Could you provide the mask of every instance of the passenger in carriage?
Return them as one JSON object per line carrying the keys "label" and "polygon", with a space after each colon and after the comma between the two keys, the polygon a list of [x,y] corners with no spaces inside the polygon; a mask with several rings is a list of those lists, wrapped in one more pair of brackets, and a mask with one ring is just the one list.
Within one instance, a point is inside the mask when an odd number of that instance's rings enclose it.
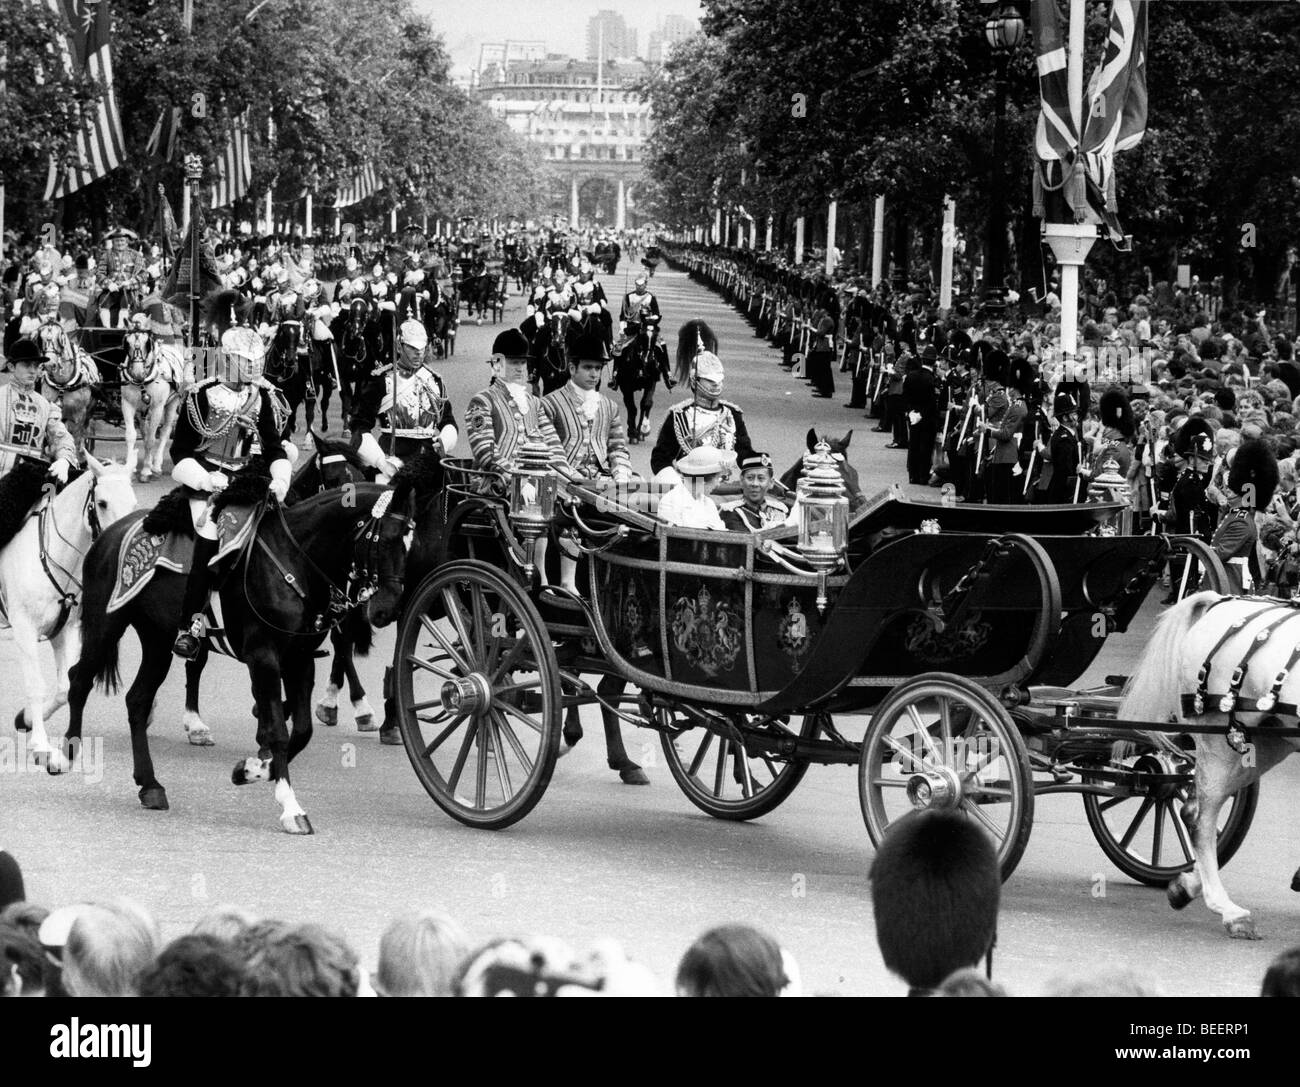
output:
{"label": "passenger in carriage", "polygon": [[726,528],[736,531],[753,532],[785,524],[790,512],[787,506],[769,493],[774,478],[771,457],[765,453],[752,453],[740,460],[742,498],[724,504],[721,508],[721,516]]}
{"label": "passenger in carriage", "polygon": [[689,528],[726,530],[727,526],[710,495],[730,466],[723,452],[710,446],[698,446],[673,464],[680,481],[662,497],[657,509],[657,516],[670,525]]}

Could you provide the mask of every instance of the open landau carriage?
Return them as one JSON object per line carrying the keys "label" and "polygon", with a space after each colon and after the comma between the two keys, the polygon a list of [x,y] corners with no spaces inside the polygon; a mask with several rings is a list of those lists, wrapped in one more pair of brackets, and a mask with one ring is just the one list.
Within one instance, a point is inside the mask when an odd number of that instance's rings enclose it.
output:
{"label": "open landau carriage", "polygon": [[[545,453],[506,478],[449,460],[439,564],[407,599],[395,650],[396,695],[403,741],[423,786],[446,812],[468,825],[502,829],[527,815],[551,779],[567,708],[598,702],[625,723],[658,731],[670,774],[692,802],[715,818],[749,820],[778,808],[814,763],[856,767],[862,816],[875,845],[891,823],[918,806],[961,809],[986,828],[996,842],[1005,879],[1027,847],[1036,795],[1082,792],[1088,821],[1107,856],[1132,878],[1160,886],[1192,865],[1193,851],[1180,812],[1192,786],[1193,764],[1114,721],[1121,679],[1090,691],[1072,690],[1111,633],[1125,631],[1173,550],[1186,551],[1203,566],[1208,588],[1227,585],[1223,568],[1205,544],[1190,538],[1116,535],[1107,530],[1121,506],[951,506],[905,500],[896,488],[877,495],[851,517],[832,487],[803,487],[800,527],[749,533],[671,528],[652,516],[658,495],[648,490],[607,492],[564,483],[545,470]],[[542,536],[582,556],[579,600],[535,586],[532,542]],[[1220,856],[1226,860],[1243,840],[1257,800],[1256,784],[1226,804],[1220,824]],[[622,694],[596,691],[588,677],[609,677]],[[1130,754],[1115,754],[1120,739],[1132,741]]]}

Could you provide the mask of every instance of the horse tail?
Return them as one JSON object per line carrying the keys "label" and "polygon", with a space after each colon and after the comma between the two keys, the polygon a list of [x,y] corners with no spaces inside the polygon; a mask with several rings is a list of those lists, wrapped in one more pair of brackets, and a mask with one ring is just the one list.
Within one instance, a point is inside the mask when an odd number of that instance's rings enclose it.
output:
{"label": "horse tail", "polygon": [[[1217,592],[1205,591],[1189,596],[1169,609],[1159,622],[1126,686],[1117,717],[1129,721],[1145,721],[1164,723],[1183,720],[1181,709],[1182,682],[1181,655],[1185,639],[1193,626],[1211,605],[1221,598]],[[1169,743],[1168,737],[1160,733],[1147,733],[1148,738],[1162,747]]]}
{"label": "horse tail", "polygon": [[120,540],[119,534],[110,532],[100,536],[87,554],[83,571],[84,587],[80,620],[82,647],[80,665],[92,669],[95,683],[104,694],[115,694],[120,686],[119,652],[120,634],[114,636],[109,630],[107,606],[112,589],[117,579],[116,546],[104,545],[105,539]]}

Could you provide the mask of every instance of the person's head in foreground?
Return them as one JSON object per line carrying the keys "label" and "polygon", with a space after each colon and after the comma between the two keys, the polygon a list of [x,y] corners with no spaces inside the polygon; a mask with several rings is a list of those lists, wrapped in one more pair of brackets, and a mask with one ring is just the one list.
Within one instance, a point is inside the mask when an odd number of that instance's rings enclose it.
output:
{"label": "person's head in foreground", "polygon": [[1281,953],[1270,965],[1264,977],[1260,995],[1264,997],[1300,997],[1300,946],[1295,946]]}
{"label": "person's head in foreground", "polygon": [[793,960],[772,938],[754,928],[743,925],[727,925],[712,929],[701,936],[687,950],[679,963],[676,978],[677,995],[689,997],[775,997],[800,995],[798,972]]}
{"label": "person's head in foreground", "polygon": [[245,975],[240,995],[263,997],[357,997],[360,984],[357,956],[343,940],[317,925],[307,924],[300,925],[271,921],[252,926],[237,942],[236,946],[245,956]]}
{"label": "person's head in foreground", "polygon": [[111,903],[86,905],[80,908],[69,929],[62,956],[62,985],[70,997],[102,996],[115,997],[135,996],[142,976],[154,961],[160,942],[156,923],[142,908],[125,899]]}
{"label": "person's head in foreground", "polygon": [[463,997],[537,997],[654,996],[661,995],[657,981],[647,968],[628,959],[622,948],[612,940],[597,941],[585,955],[579,954],[562,941],[547,937],[532,937],[525,939],[508,938],[491,941],[467,957],[454,984],[455,995]]}
{"label": "person's head in foreground", "polygon": [[0,997],[43,996],[45,992],[45,959],[43,949],[34,935],[15,924],[0,921]]}
{"label": "person's head in foreground", "polygon": [[372,980],[372,986],[377,995],[388,997],[445,997],[453,995],[453,983],[469,951],[467,938],[458,924],[449,917],[434,911],[424,911],[397,918],[389,925],[380,940],[378,968]]}
{"label": "person's head in foreground", "polygon": [[942,810],[926,810],[905,815],[888,830],[871,866],[870,881],[878,944],[886,967],[907,983],[914,995],[931,993],[948,977],[962,968],[984,966],[989,977],[996,936],[1001,880],[996,853],[988,835],[966,815]]}
{"label": "person's head in foreground", "polygon": [[1084,977],[1057,979],[1049,985],[1044,995],[1052,997],[1158,997],[1166,995],[1154,981],[1130,969],[1112,969]]}
{"label": "person's head in foreground", "polygon": [[244,977],[242,961],[230,943],[211,935],[191,935],[179,938],[164,948],[153,965],[143,973],[139,985],[139,995],[143,997],[232,997],[239,996]]}

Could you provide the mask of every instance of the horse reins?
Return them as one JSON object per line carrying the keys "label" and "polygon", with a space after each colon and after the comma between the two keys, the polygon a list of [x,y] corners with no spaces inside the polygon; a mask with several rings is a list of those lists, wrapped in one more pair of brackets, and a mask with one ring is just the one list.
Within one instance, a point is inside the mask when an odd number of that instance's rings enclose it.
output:
{"label": "horse reins", "polygon": [[[72,609],[77,606],[83,582],[68,569],[50,558],[47,543],[47,525],[52,519],[53,501],[38,514],[38,552],[43,571],[60,598],[59,605],[60,611],[51,632],[51,636],[58,633],[66,623]],[[90,531],[92,544],[97,540],[102,530],[95,504],[97,489],[97,480],[93,480],[82,512]],[[83,559],[85,553],[76,548],[59,530],[56,522],[54,526],[54,533],[58,540],[77,556],[78,561]],[[61,586],[51,565],[67,578],[67,587]]]}

